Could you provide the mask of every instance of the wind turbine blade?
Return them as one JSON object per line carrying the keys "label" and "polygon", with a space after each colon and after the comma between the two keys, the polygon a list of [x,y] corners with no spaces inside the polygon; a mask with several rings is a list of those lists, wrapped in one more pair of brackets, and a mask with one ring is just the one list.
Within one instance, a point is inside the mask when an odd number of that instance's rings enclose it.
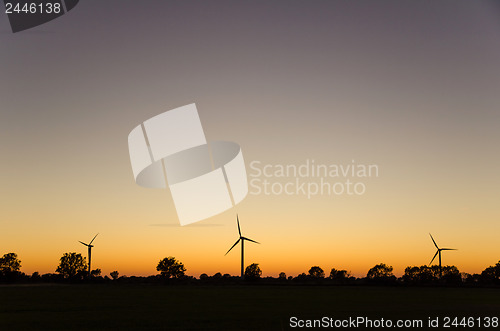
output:
{"label": "wind turbine blade", "polygon": [[435,246],[435,247],[439,249],[439,248],[435,241],[430,233],[429,234],[430,236]]}
{"label": "wind turbine blade", "polygon": [[237,243],[233,244],[233,246],[227,251],[225,255],[226,255],[238,244],[241,239],[240,237],[236,242]]}
{"label": "wind turbine blade", "polygon": [[430,266],[438,254],[439,253],[439,249],[434,256],[429,264]]}
{"label": "wind turbine blade", "polygon": [[444,248],[440,249],[443,250],[458,250],[458,249]]}
{"label": "wind turbine blade", "polygon": [[86,246],[90,246],[89,245],[83,242],[79,241],[80,243]]}
{"label": "wind turbine blade", "polygon": [[251,239],[245,237],[241,237],[241,239],[250,241],[255,243],[260,244],[260,243]]}
{"label": "wind turbine blade", "polygon": [[97,234],[96,234],[89,244],[89,245],[92,244],[92,243],[99,233]]}
{"label": "wind turbine blade", "polygon": [[238,227],[239,235],[241,238],[241,233],[239,221],[238,214],[237,216],[237,221]]}

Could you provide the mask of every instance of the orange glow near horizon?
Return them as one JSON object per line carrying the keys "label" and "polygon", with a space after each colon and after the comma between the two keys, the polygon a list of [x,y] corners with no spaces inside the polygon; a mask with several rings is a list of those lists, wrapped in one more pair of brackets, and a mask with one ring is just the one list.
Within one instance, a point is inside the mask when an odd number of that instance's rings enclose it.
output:
{"label": "orange glow near horizon", "polygon": [[[406,266],[427,265],[436,251],[426,230],[432,227],[431,221],[417,222],[425,216],[416,214],[404,221],[417,225],[404,230],[390,219],[396,220],[403,216],[403,211],[394,210],[390,213],[384,212],[389,218],[375,216],[376,206],[365,205],[365,209],[339,217],[343,202],[338,202],[337,217],[331,218],[318,215],[314,211],[318,202],[309,201],[308,210],[303,209],[285,219],[270,210],[258,213],[248,209],[252,201],[263,197],[251,197],[238,208],[243,235],[260,242],[260,245],[246,242],[245,247],[245,265],[258,262],[264,275],[276,277],[281,271],[292,277],[309,270],[310,266],[319,265],[328,275],[331,268],[349,270],[353,276],[364,277],[369,268],[379,263],[385,263],[394,267],[394,274],[401,277]],[[182,227],[175,224],[175,215],[170,215],[172,220],[166,224],[160,223],[164,216],[156,217],[157,221],[141,222],[137,215],[129,214],[118,218],[122,224],[105,225],[94,222],[100,233],[94,242],[92,257],[92,269],[100,268],[104,276],[117,269],[121,275],[147,276],[157,274],[156,265],[162,257],[173,256],[185,264],[188,275],[198,277],[202,273],[212,275],[218,272],[239,276],[240,268],[240,246],[235,247],[227,256],[223,255],[238,238],[234,210],[230,210],[220,215],[194,225]],[[41,273],[54,273],[62,253],[73,251],[87,257],[87,249],[77,241],[89,241],[95,234],[86,231],[81,231],[76,227],[64,230],[63,225],[54,233],[40,224],[26,233],[23,242],[16,242],[14,238],[7,239],[2,245],[19,254],[22,264],[22,271],[28,274],[37,271]],[[494,248],[495,237],[494,232],[476,238],[473,234],[459,236],[447,233],[445,225],[433,229],[433,234],[439,246],[457,248],[459,251],[443,252],[443,265],[456,265],[461,272],[478,273],[498,261]],[[467,215],[461,215],[449,215],[457,223],[467,219]],[[72,221],[76,224],[91,218],[85,213]],[[362,222],[368,213],[372,215],[372,222]],[[275,205],[289,203],[278,197]],[[309,226],[307,220],[315,219],[316,226]],[[355,202],[345,200],[346,208]],[[491,253],[479,255],[478,249]],[[165,194],[158,190],[157,194],[165,198]],[[140,193],[148,194],[147,190],[139,189]],[[52,238],[44,243],[44,237]],[[82,236],[81,232],[88,232],[86,236]],[[385,231],[377,231],[382,226]],[[117,227],[120,231],[113,231]]]}

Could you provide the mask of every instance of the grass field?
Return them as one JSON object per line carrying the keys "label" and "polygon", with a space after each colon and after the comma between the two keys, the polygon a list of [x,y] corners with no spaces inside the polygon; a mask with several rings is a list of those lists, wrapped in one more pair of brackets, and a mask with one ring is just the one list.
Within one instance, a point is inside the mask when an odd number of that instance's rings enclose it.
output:
{"label": "grass field", "polygon": [[500,288],[437,288],[346,286],[179,286],[110,284],[112,285],[62,285],[0,286],[0,330],[191,330],[276,330],[289,329],[289,320],[292,315],[302,318],[318,319],[324,316],[339,318],[365,316],[372,318],[397,319],[401,318],[422,319],[426,321],[428,317],[445,316],[500,316]]}

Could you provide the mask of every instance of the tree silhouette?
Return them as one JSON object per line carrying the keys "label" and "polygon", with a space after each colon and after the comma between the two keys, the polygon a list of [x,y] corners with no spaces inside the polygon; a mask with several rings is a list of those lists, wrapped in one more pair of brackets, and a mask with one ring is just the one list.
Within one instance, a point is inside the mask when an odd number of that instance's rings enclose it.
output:
{"label": "tree silhouette", "polygon": [[393,271],[393,267],[382,263],[376,265],[369,270],[367,274],[367,278],[370,280],[379,281],[384,281],[395,280],[395,277],[392,272]]}
{"label": "tree silhouette", "polygon": [[455,266],[443,266],[441,271],[442,273],[441,280],[447,283],[454,283],[456,284],[461,282],[462,280],[461,274],[457,267]]}
{"label": "tree silhouette", "polygon": [[21,267],[21,262],[18,258],[18,257],[16,253],[6,253],[8,254],[4,254],[2,258],[0,258],[0,272],[4,275],[6,275],[11,273],[15,273],[19,271]]}
{"label": "tree silhouette", "polygon": [[491,266],[482,271],[480,278],[482,282],[487,283],[500,283],[500,260],[495,266]]}
{"label": "tree silhouette", "polygon": [[173,278],[177,279],[183,277],[185,274],[186,269],[182,262],[178,261],[173,257],[168,257],[159,261],[158,266],[157,264],[156,270],[160,272],[161,276],[168,279]]}
{"label": "tree silhouette", "polygon": [[3,255],[0,259],[0,278],[4,278],[8,281],[12,281],[19,277],[20,275],[21,262],[18,258],[16,253],[8,253]]}
{"label": "tree silhouette", "polygon": [[349,279],[350,275],[350,273],[346,270],[338,270],[334,268],[332,268],[330,272],[329,278],[335,281],[342,282],[343,282]]}
{"label": "tree silhouette", "polygon": [[56,270],[56,272],[60,274],[65,278],[73,279],[76,278],[83,278],[87,269],[86,260],[80,253],[71,252],[69,253],[65,253],[60,259],[60,263]]}
{"label": "tree silhouette", "polygon": [[478,273],[471,274],[467,273],[463,273],[462,276],[462,281],[466,284],[476,284],[480,282],[481,280],[481,275],[477,274]]}
{"label": "tree silhouette", "polygon": [[428,283],[432,282],[437,281],[438,278],[436,277],[435,273],[432,268],[426,265],[424,265],[419,267],[415,266],[411,267],[409,266],[405,268],[405,274],[401,277],[405,283],[412,284],[417,284]]}
{"label": "tree silhouette", "polygon": [[260,270],[259,264],[255,263],[253,263],[246,267],[245,272],[245,278],[250,279],[258,279],[261,277],[262,273],[261,268]]}
{"label": "tree silhouette", "polygon": [[310,277],[314,279],[321,279],[325,277],[325,273],[324,273],[323,269],[318,266],[314,266],[310,268],[308,272]]}
{"label": "tree silhouette", "polygon": [[280,272],[279,277],[280,280],[286,280],[286,276],[285,272]]}
{"label": "tree silhouette", "polygon": [[451,283],[460,283],[462,280],[462,276],[457,267],[453,266],[443,266],[440,271],[440,267],[438,265],[428,266],[424,265],[419,267],[415,266],[411,267],[410,266],[405,268],[405,273],[402,278],[405,283],[410,284],[424,284],[440,282]]}
{"label": "tree silhouette", "polygon": [[110,274],[111,278],[114,280],[118,279],[119,275],[119,272],[115,270],[114,272],[113,270]]}

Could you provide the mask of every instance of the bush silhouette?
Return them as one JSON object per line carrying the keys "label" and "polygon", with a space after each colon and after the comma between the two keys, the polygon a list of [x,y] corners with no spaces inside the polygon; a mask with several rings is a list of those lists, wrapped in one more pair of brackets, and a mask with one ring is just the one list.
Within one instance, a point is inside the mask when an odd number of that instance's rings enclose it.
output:
{"label": "bush silhouette", "polygon": [[117,280],[119,276],[119,272],[115,270],[116,271],[112,271],[110,274],[110,275],[113,280]]}

